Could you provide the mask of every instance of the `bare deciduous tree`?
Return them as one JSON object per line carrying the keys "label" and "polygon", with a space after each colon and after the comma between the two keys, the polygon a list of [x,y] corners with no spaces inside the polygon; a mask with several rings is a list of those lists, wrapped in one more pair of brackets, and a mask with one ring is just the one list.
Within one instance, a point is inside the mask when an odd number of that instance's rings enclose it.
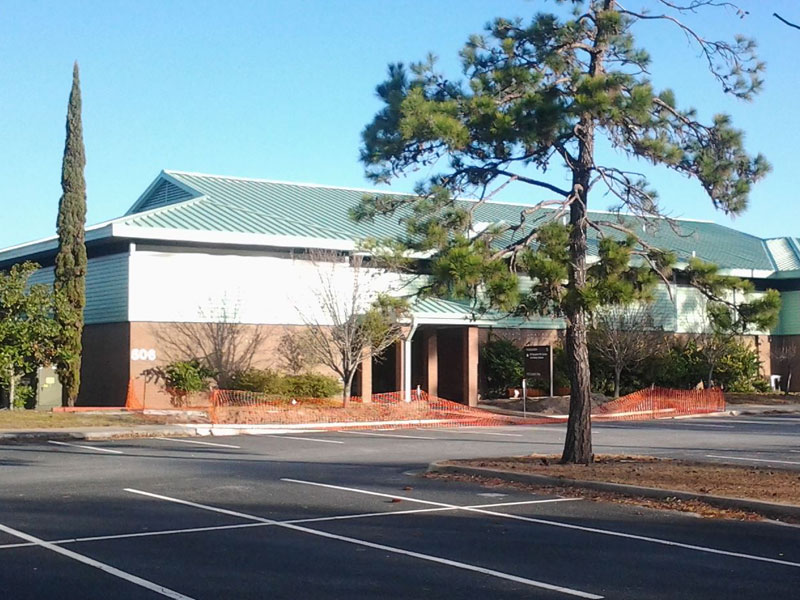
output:
{"label": "bare deciduous tree", "polygon": [[207,311],[200,310],[201,322],[186,322],[176,323],[167,329],[158,329],[156,335],[169,361],[197,359],[203,366],[214,372],[214,378],[220,388],[229,387],[235,374],[252,367],[256,355],[269,338],[268,333],[259,327],[240,324],[238,306],[229,306],[224,299],[219,309]]}
{"label": "bare deciduous tree", "polygon": [[646,305],[610,306],[593,314],[589,338],[590,348],[611,367],[614,373],[614,398],[620,397],[620,379],[623,372],[635,366],[661,350],[665,342],[664,334],[657,330],[652,313]]}
{"label": "bare deciduous tree", "polygon": [[309,354],[307,346],[304,339],[304,333],[300,333],[292,332],[287,330],[281,337],[279,344],[277,348],[277,353],[280,359],[280,367],[290,374],[297,375],[306,369],[312,368],[316,363]]}
{"label": "bare deciduous tree", "polygon": [[307,356],[335,372],[343,381],[343,405],[348,406],[354,376],[361,362],[370,354],[377,355],[403,337],[404,325],[398,320],[406,314],[406,304],[404,300],[375,293],[370,281],[378,272],[371,273],[365,268],[362,256],[345,257],[333,252],[313,252],[308,256],[317,269],[319,283],[314,292],[318,305],[315,310],[297,307],[306,326],[304,341]]}

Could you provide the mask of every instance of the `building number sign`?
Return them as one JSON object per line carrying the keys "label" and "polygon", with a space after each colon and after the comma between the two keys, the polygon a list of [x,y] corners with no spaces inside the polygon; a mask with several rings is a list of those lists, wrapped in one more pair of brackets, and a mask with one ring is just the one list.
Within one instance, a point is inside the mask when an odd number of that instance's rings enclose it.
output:
{"label": "building number sign", "polygon": [[155,361],[157,356],[156,349],[135,348],[131,350],[131,361]]}

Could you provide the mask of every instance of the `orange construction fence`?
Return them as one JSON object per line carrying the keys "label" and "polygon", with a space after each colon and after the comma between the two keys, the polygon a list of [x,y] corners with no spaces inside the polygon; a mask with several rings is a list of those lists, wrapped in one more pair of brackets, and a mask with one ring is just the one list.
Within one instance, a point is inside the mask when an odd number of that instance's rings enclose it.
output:
{"label": "orange construction fence", "polygon": [[[167,406],[163,401],[144,404],[138,399],[131,380],[128,387],[125,407],[129,410],[206,410],[212,424],[272,424],[285,425],[309,423],[350,426],[355,422],[364,427],[440,427],[553,423],[566,421],[565,416],[551,417],[536,416],[530,418],[497,413],[432,396],[421,390],[412,390],[410,402],[406,402],[404,392],[374,393],[370,402],[365,402],[359,397],[352,397],[345,408],[340,398],[290,398],[262,393],[234,390],[219,390],[182,396],[172,395]],[[725,402],[722,390],[718,388],[703,390],[678,390],[654,387],[641,390],[609,402],[592,410],[592,420],[615,421],[644,420],[711,413],[724,410]]]}
{"label": "orange construction fence", "polygon": [[364,402],[362,398],[352,397],[345,408],[340,399],[287,399],[260,393],[226,390],[214,390],[209,415],[211,423],[262,424],[285,424],[318,423],[330,426],[358,423],[364,428],[389,427],[441,427],[538,423],[543,421],[498,414],[429,395],[423,391],[413,391],[409,402],[405,402],[405,394],[401,392],[373,394],[370,402]]}
{"label": "orange construction fence", "polygon": [[725,410],[725,401],[723,391],[719,388],[696,390],[681,390],[652,387],[635,392],[602,405],[592,412],[592,419],[597,420],[643,420],[712,413]]}

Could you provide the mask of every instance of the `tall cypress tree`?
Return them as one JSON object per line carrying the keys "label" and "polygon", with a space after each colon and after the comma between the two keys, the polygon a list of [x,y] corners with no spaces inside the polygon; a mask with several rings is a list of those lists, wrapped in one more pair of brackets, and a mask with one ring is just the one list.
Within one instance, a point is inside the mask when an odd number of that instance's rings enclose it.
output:
{"label": "tall cypress tree", "polygon": [[85,245],[86,191],[84,174],[85,162],[81,115],[81,99],[78,63],[74,62],[73,81],[69,99],[66,123],[66,138],[63,158],[61,183],[62,189],[57,220],[57,231],[59,239],[59,247],[55,262],[56,317],[61,327],[62,355],[57,368],[63,391],[63,405],[74,406],[79,391],[83,324],[83,310],[85,303],[85,280],[87,268],[87,257]]}

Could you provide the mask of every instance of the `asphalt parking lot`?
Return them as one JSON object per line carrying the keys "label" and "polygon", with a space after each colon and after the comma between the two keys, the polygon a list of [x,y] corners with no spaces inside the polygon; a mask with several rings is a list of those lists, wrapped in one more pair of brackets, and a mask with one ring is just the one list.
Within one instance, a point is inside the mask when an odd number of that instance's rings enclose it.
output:
{"label": "asphalt parking lot", "polygon": [[[529,494],[505,488],[499,491],[469,484],[419,478],[416,473],[433,459],[559,451],[563,437],[563,426],[340,432],[294,432],[284,435],[31,444],[0,446],[0,586],[4,598],[365,598],[390,596],[400,598],[796,598],[800,577],[800,528],[775,523],[722,521],[636,507]],[[793,417],[745,417],[596,425],[596,452],[644,453],[800,469],[800,419]]]}

